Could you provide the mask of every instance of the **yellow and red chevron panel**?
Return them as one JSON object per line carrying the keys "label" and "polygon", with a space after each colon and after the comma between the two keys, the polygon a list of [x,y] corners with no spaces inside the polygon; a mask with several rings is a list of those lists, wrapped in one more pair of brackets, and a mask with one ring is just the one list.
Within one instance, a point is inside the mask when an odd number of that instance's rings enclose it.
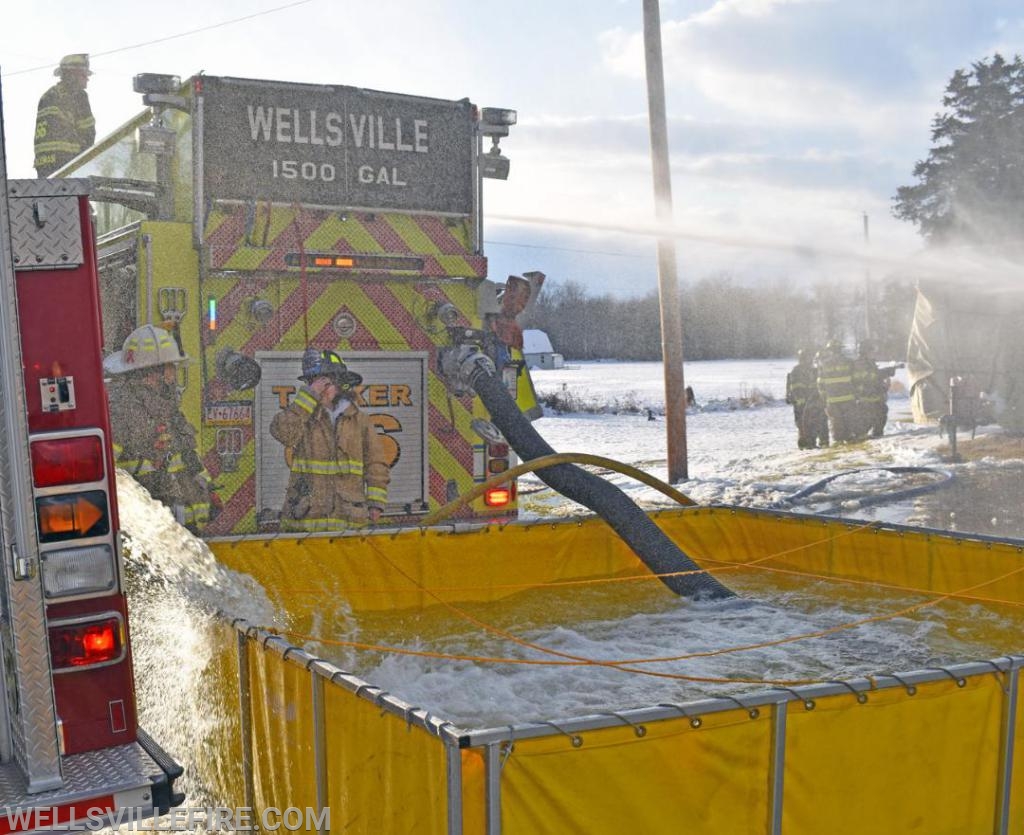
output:
{"label": "yellow and red chevron panel", "polygon": [[286,262],[286,256],[304,253],[416,256],[423,260],[423,267],[416,273],[428,277],[486,277],[486,257],[474,253],[469,218],[414,214],[345,212],[252,203],[244,205],[219,205],[208,215],[204,237],[207,268],[213,271],[298,271]]}
{"label": "yellow and red chevron panel", "polygon": [[[357,351],[401,355],[415,352],[428,355],[425,397],[428,499],[432,509],[474,487],[474,448],[481,440],[471,428],[472,418],[488,416],[477,398],[454,396],[436,374],[438,348],[448,343],[446,329],[430,314],[440,303],[450,302],[459,312],[458,325],[479,328],[475,287],[469,282],[444,278],[413,281],[338,279],[337,274],[313,273],[304,278],[294,273],[283,276],[212,275],[204,279],[204,309],[210,298],[217,301],[217,328],[203,330],[206,388],[203,403],[234,402],[256,409],[252,392],[229,392],[215,375],[218,354],[227,348],[252,358],[260,352],[297,352],[309,347],[335,350],[343,357]],[[257,503],[254,422],[241,426],[240,453],[228,469],[218,448],[217,429],[204,415],[192,418],[196,426],[202,424],[201,439],[204,462],[217,483],[225,509],[205,531],[206,536],[250,534],[273,529],[260,525]],[[254,301],[267,302],[274,312],[263,322],[251,315]],[[479,502],[457,514],[463,518],[496,514]],[[348,336],[340,337],[335,323],[342,313],[352,324]],[[416,523],[416,514],[405,517],[388,517],[388,524]]]}

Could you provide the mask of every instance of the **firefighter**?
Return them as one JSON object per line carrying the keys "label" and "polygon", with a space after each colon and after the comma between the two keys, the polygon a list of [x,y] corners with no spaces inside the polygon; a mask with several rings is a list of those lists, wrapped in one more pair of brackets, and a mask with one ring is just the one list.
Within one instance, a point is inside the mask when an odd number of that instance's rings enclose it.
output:
{"label": "firefighter", "polygon": [[177,367],[189,360],[182,353],[173,335],[166,330],[147,323],[128,335],[121,350],[104,359],[104,369],[112,375],[109,396],[114,451],[117,465],[130,473],[154,498],[171,508],[177,520],[194,533],[200,532],[210,520],[212,507],[219,509],[220,502],[211,488],[211,479],[196,451],[195,431],[181,413],[177,385]]}
{"label": "firefighter", "polygon": [[853,379],[853,362],[844,352],[841,344],[836,340],[830,340],[821,355],[817,384],[831,428],[833,439],[838,443],[855,439],[856,423],[856,406]]}
{"label": "firefighter", "polygon": [[270,428],[271,435],[285,446],[290,475],[281,517],[281,530],[300,531],[333,531],[377,523],[385,506],[390,472],[383,445],[372,421],[356,405],[354,387],[362,383],[362,376],[349,370],[335,351],[309,349],[304,355],[301,379],[304,384],[289,405],[274,416]]}
{"label": "firefighter", "polygon": [[786,390],[786,402],[793,406],[794,420],[798,430],[798,448],[803,449],[813,449],[819,446],[828,447],[828,428],[823,405],[817,387],[818,370],[806,350],[800,349],[797,355],[798,363],[787,375]]}
{"label": "firefighter", "polygon": [[88,54],[71,54],[63,57],[54,73],[60,80],[43,94],[38,104],[34,141],[35,155],[34,164],[38,177],[47,177],[95,143],[95,123],[86,89],[90,73]]}
{"label": "firefighter", "polygon": [[853,365],[853,378],[856,407],[856,437],[869,435],[876,438],[883,435],[888,412],[887,401],[889,381],[892,371],[882,372],[873,358],[874,346],[869,340],[863,340],[860,346],[858,356]]}
{"label": "firefighter", "polygon": [[821,362],[821,354],[816,352],[813,359],[813,363],[815,374],[815,384],[810,393],[802,415],[806,425],[805,432],[808,437],[815,440],[817,448],[827,448],[829,444],[829,423],[824,402],[817,382],[820,376]]}

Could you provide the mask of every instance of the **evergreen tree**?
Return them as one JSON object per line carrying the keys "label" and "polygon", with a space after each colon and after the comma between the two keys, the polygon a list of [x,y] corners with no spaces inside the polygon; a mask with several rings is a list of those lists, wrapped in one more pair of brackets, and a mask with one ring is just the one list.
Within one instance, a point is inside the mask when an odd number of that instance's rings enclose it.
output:
{"label": "evergreen tree", "polygon": [[970,70],[956,70],[943,96],[944,111],[932,120],[932,147],[926,159],[915,164],[913,172],[918,184],[898,188],[892,211],[896,217],[916,223],[922,235],[932,243],[987,243],[1006,244],[1024,239],[1024,64],[1018,55],[1009,63],[1000,54],[973,64]]}

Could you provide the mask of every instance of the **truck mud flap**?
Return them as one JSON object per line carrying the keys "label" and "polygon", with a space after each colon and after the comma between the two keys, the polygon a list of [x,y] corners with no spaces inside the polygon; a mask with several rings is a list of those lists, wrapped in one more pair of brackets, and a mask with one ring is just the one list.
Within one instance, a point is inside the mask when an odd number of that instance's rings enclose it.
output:
{"label": "truck mud flap", "polygon": [[181,805],[185,799],[184,792],[174,792],[174,781],[182,775],[184,771],[183,767],[167,754],[145,730],[140,727],[137,731],[137,742],[160,768],[162,775],[154,775],[153,788],[153,805],[157,814],[165,814],[172,808]]}

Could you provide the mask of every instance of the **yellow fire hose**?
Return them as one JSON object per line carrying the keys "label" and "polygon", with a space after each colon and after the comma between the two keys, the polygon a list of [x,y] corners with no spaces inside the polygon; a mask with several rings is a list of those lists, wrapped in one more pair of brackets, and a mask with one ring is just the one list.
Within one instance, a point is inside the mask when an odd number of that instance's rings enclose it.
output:
{"label": "yellow fire hose", "polygon": [[630,476],[664,494],[681,505],[687,506],[696,505],[694,501],[668,484],[630,465],[600,456],[583,453],[559,453],[543,456],[530,460],[488,479],[456,499],[446,504],[423,519],[420,525],[425,527],[437,524],[465,505],[482,495],[491,488],[513,480],[523,474],[554,465],[568,463],[578,463],[596,465]]}

